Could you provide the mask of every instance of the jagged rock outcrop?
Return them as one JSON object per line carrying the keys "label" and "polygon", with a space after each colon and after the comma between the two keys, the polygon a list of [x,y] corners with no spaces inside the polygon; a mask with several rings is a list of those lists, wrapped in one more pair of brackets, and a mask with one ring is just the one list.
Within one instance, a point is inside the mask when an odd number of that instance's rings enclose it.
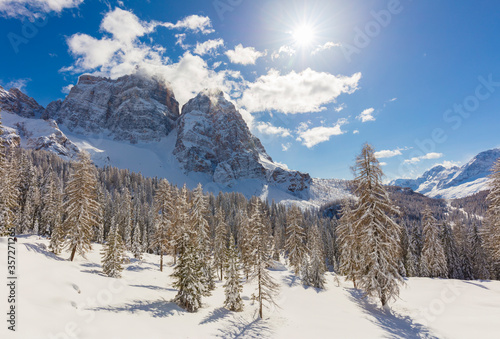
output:
{"label": "jagged rock outcrop", "polygon": [[0,111],[10,112],[26,118],[33,118],[36,116],[40,116],[44,112],[44,108],[40,105],[32,98],[28,96],[16,88],[11,88],[8,92],[2,87],[0,85]]}
{"label": "jagged rock outcrop", "polygon": [[134,143],[138,141],[157,141],[166,136],[175,128],[175,123],[179,116],[179,106],[172,91],[160,80],[139,74],[124,76],[114,80],[108,78],[85,75],[80,76],[78,82],[63,101],[56,101],[49,104],[46,109],[43,118],[49,118],[54,119],[76,133],[85,134],[102,134],[109,135],[116,140],[124,140]]}
{"label": "jagged rock outcrop", "polygon": [[225,99],[223,91],[217,90],[205,90],[183,106],[181,116],[178,122],[178,133],[174,153],[186,172],[200,172],[210,174],[215,182],[231,186],[232,182],[239,179],[260,179],[282,187],[286,190],[293,192],[305,191],[312,181],[308,174],[286,170],[275,164],[271,158],[266,152],[259,139],[252,134],[240,114],[232,103]]}

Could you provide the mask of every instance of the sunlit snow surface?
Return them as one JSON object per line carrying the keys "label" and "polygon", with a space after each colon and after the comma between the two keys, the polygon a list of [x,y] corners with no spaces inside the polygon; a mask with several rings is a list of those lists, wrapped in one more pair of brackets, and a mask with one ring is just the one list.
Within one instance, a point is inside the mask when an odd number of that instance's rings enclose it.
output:
{"label": "sunlit snow surface", "polygon": [[[257,306],[250,300],[255,287],[252,283],[244,285],[243,298],[246,309],[241,313],[232,313],[222,307],[224,298],[222,282],[218,282],[212,296],[203,298],[203,307],[196,313],[189,313],[170,302],[178,292],[172,287],[172,267],[169,258],[163,273],[158,270],[159,257],[146,254],[142,263],[133,259],[125,268],[122,279],[108,278],[102,274],[100,262],[101,245],[94,245],[86,260],[78,256],[73,263],[68,261],[68,252],[56,257],[47,250],[48,241],[34,236],[20,236],[17,245],[17,316],[18,322],[16,333],[7,331],[5,321],[0,330],[0,338],[89,338],[93,339],[162,338],[361,338],[497,338],[500,331],[500,281],[466,281],[418,278],[410,278],[402,289],[400,299],[391,304],[391,312],[383,311],[375,301],[362,299],[360,293],[352,288],[352,284],[341,279],[339,287],[330,272],[326,275],[328,288],[323,291],[303,287],[300,280],[280,263],[270,274],[280,285],[280,292],[276,299],[278,306],[264,310],[264,320],[257,320]],[[1,238],[0,253],[7,253],[6,238]],[[0,269],[6,271],[6,255],[2,255]],[[7,297],[6,284],[1,283],[0,294]],[[7,310],[5,300],[2,304]]]}

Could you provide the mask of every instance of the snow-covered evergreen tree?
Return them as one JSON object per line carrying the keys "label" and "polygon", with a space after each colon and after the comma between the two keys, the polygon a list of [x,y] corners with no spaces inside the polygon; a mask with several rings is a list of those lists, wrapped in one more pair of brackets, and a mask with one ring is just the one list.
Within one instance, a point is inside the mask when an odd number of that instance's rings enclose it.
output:
{"label": "snow-covered evergreen tree", "polygon": [[242,285],[240,273],[240,264],[236,247],[234,242],[234,238],[231,236],[230,244],[226,251],[225,275],[226,283],[224,284],[225,296],[224,306],[231,311],[239,312],[243,310],[244,305],[241,296],[242,289]]}
{"label": "snow-covered evergreen tree", "polygon": [[253,256],[254,239],[252,236],[250,228],[249,220],[246,208],[238,211],[237,218],[238,231],[239,235],[238,239],[238,246],[240,253],[240,257],[246,279],[248,280],[252,269],[253,261],[254,263]]}
{"label": "snow-covered evergreen tree", "polygon": [[223,268],[226,261],[225,254],[226,256],[227,242],[227,225],[225,221],[224,213],[221,208],[217,208],[215,218],[215,228],[214,251],[214,263],[220,275],[219,276],[222,281],[223,277]]}
{"label": "snow-covered evergreen tree", "polygon": [[65,193],[66,199],[64,206],[66,217],[63,226],[65,236],[65,246],[71,253],[70,261],[72,261],[77,253],[83,256],[91,249],[91,240],[93,237],[93,227],[99,223],[99,219],[100,207],[97,200],[97,181],[95,172],[95,168],[90,159],[89,153],[84,152],[79,153],[79,161],[74,164],[75,169],[71,176],[66,186]]}
{"label": "snow-covered evergreen tree", "polygon": [[163,256],[170,251],[172,251],[172,255],[176,256],[172,246],[173,236],[173,229],[172,220],[175,210],[173,206],[172,195],[170,185],[166,179],[160,181],[159,187],[154,199],[155,211],[155,232],[150,245],[152,249],[157,249],[160,256],[160,271],[163,271]]}
{"label": "snow-covered evergreen tree", "polygon": [[421,261],[421,275],[428,277],[446,277],[448,271],[445,252],[439,234],[437,222],[432,213],[431,209],[428,206],[423,212],[422,219],[424,243],[422,250]]}
{"label": "snow-covered evergreen tree", "polygon": [[489,257],[490,257],[492,264],[492,269],[490,273],[494,275],[499,274],[495,277],[500,279],[500,158],[495,163],[492,169],[492,173],[490,176],[490,192],[487,197],[487,200],[489,204],[483,232],[483,238],[485,247]]}
{"label": "snow-covered evergreen tree", "polygon": [[308,279],[304,282],[308,285],[318,288],[323,289],[325,285],[325,279],[324,275],[326,271],[325,258],[323,244],[321,237],[320,232],[316,224],[311,229],[308,244],[310,256],[308,271]]}
{"label": "snow-covered evergreen tree", "polygon": [[173,286],[179,290],[174,300],[179,306],[185,309],[189,312],[196,312],[201,306],[201,299],[205,289],[202,283],[202,274],[200,261],[198,256],[198,252],[190,235],[186,230],[179,242],[179,248],[180,254],[178,263],[175,267],[172,275],[175,280]]}
{"label": "snow-covered evergreen tree", "polygon": [[469,241],[471,245],[472,273],[474,278],[483,280],[490,279],[490,273],[488,269],[488,262],[486,254],[483,247],[483,241],[480,233],[476,224],[474,226],[471,232]]}
{"label": "snow-covered evergreen tree", "polygon": [[[19,195],[16,183],[16,179],[18,176],[17,168],[10,162],[8,160],[6,156],[6,149],[1,140],[0,141],[0,236],[4,236],[8,234],[10,230],[16,227],[16,214],[15,212],[18,206],[18,195]],[[0,118],[0,138],[3,131]]]}
{"label": "snow-covered evergreen tree", "polygon": [[203,193],[203,188],[201,184],[199,184],[193,192],[193,198],[191,211],[190,215],[191,219],[191,224],[196,234],[197,242],[197,246],[199,249],[199,257],[202,267],[202,282],[205,289],[204,295],[209,295],[211,290],[215,289],[214,274],[213,266],[211,260],[211,249],[210,226],[206,218],[208,211],[208,203],[206,197]]}
{"label": "snow-covered evergreen tree", "polygon": [[306,253],[305,238],[305,232],[302,226],[302,214],[298,207],[294,205],[290,208],[287,218],[287,220],[285,250],[288,255],[289,262],[294,271],[295,275],[299,274],[303,258]]}
{"label": "snow-covered evergreen tree", "polygon": [[249,224],[249,232],[252,239],[251,243],[253,247],[252,256],[253,260],[252,271],[250,279],[257,282],[257,291],[253,296],[259,305],[259,317],[263,318],[263,307],[265,302],[275,304],[273,296],[277,293],[279,286],[271,277],[267,269],[272,263],[272,247],[271,249],[272,240],[268,232],[268,227],[264,224],[263,217],[264,213],[262,207],[262,203],[259,199],[254,197],[252,203],[252,212]]}
{"label": "snow-covered evergreen tree", "polygon": [[352,202],[345,198],[342,204],[341,216],[339,223],[336,229],[337,241],[340,253],[339,258],[339,270],[341,274],[345,275],[347,280],[351,280],[353,283],[355,288],[357,287],[356,280],[360,265],[360,257],[359,259],[360,251],[359,233],[353,229],[355,224],[353,219]]}
{"label": "snow-covered evergreen tree", "polygon": [[401,255],[400,242],[400,226],[391,219],[390,215],[396,215],[400,212],[393,206],[386,190],[382,183],[383,173],[372,146],[365,144],[360,155],[356,159],[355,171],[357,175],[354,181],[355,193],[358,197],[357,208],[353,211],[354,231],[360,234],[356,237],[359,244],[355,246],[359,249],[360,265],[356,274],[359,285],[367,295],[378,297],[384,308],[389,300],[396,298],[399,294],[399,284],[404,282],[399,272]]}
{"label": "snow-covered evergreen tree", "polygon": [[143,247],[141,243],[141,238],[142,240],[141,233],[141,232],[138,221],[137,223],[136,221],[135,226],[133,231],[132,244],[132,248],[131,250],[134,255],[136,259],[140,260],[142,259]]}
{"label": "snow-covered evergreen tree", "polygon": [[446,258],[448,270],[447,277],[451,279],[464,279],[464,275],[461,267],[459,253],[455,242],[455,238],[452,231],[451,227],[448,223],[444,223],[442,227],[441,234],[441,239]]}
{"label": "snow-covered evergreen tree", "polygon": [[102,263],[103,273],[110,277],[116,278],[120,278],[123,268],[122,264],[124,263],[126,249],[124,243],[113,218],[111,222],[111,228],[108,234],[107,241],[103,246],[102,255]]}

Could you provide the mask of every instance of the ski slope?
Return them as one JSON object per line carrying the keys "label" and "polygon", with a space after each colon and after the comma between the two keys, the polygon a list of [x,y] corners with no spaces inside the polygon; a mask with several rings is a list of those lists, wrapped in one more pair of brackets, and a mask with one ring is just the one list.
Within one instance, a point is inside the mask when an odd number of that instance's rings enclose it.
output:
{"label": "ski slope", "polygon": [[[232,313],[222,307],[224,298],[222,282],[218,282],[212,296],[203,298],[203,308],[196,313],[188,313],[169,301],[176,295],[170,275],[173,270],[168,259],[163,273],[158,270],[159,257],[146,254],[142,263],[131,258],[131,263],[125,266],[122,279],[108,278],[102,274],[100,263],[100,245],[96,245],[86,259],[77,257],[73,263],[68,261],[68,252],[57,257],[47,250],[48,241],[34,236],[21,236],[17,244],[18,297],[17,308],[17,332],[8,331],[5,319],[0,330],[0,338],[58,338],[124,339],[132,338],[320,338],[498,338],[500,331],[500,281],[465,281],[419,278],[410,278],[402,289],[400,299],[391,304],[391,311],[382,310],[374,300],[363,300],[359,292],[341,278],[339,286],[331,273],[327,274],[327,289],[323,291],[303,287],[284,265],[277,264],[271,273],[281,286],[280,292],[276,299],[278,306],[264,311],[264,320],[257,320],[257,305],[252,304],[251,297],[255,286],[246,283],[242,294],[246,309],[240,313]],[[0,269],[6,273],[7,242],[3,237],[0,242]],[[0,295],[7,296],[5,279],[0,288]],[[3,315],[7,312],[6,297],[1,302]]]}

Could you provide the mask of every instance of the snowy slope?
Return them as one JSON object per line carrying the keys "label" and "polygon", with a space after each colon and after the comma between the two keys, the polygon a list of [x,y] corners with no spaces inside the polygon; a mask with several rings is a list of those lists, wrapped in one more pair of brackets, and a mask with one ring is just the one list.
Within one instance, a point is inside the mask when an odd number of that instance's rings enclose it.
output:
{"label": "snowy slope", "polygon": [[[22,236],[17,244],[18,326],[16,333],[7,331],[5,324],[0,328],[0,337],[9,339],[70,338],[92,339],[165,338],[279,338],[287,339],[306,338],[497,338],[500,331],[500,281],[466,281],[420,278],[410,278],[402,289],[400,299],[391,304],[392,312],[383,311],[373,300],[363,300],[358,292],[342,279],[339,287],[331,274],[327,274],[327,290],[321,291],[305,287],[282,264],[270,273],[280,285],[280,292],[276,300],[279,307],[264,310],[264,320],[257,320],[257,306],[250,301],[255,285],[246,283],[242,295],[245,306],[243,313],[232,313],[222,307],[224,296],[221,281],[211,296],[203,299],[203,307],[196,313],[188,313],[169,301],[176,295],[170,275],[172,271],[168,259],[164,272],[160,272],[158,267],[159,257],[147,254],[142,263],[133,259],[125,268],[122,279],[108,278],[101,273],[100,258],[101,245],[96,245],[86,260],[78,256],[73,263],[67,260],[68,254],[56,256],[47,251],[48,240]],[[0,241],[0,253],[7,253],[6,241],[4,237]],[[0,269],[6,272],[6,256],[1,256]],[[6,284],[1,283],[0,294],[7,295]]]}
{"label": "snowy slope", "polygon": [[398,179],[391,182],[390,184],[395,186],[408,187],[417,192],[433,198],[443,198],[448,199],[463,198],[488,189],[488,177],[491,173],[491,169],[494,163],[500,156],[500,149],[493,149],[487,151],[481,152],[462,167],[455,166],[447,168],[440,165],[434,167],[416,179]]}

